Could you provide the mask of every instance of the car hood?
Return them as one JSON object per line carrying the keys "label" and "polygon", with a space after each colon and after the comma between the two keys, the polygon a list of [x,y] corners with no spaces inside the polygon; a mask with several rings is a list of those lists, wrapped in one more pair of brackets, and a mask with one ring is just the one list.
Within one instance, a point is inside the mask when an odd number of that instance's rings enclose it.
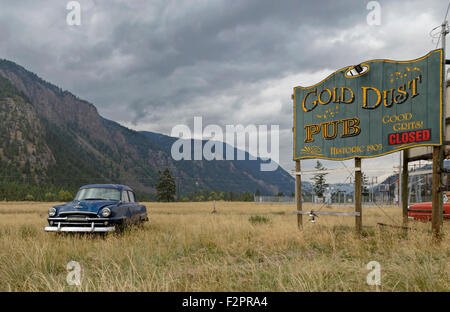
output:
{"label": "car hood", "polygon": [[97,214],[101,208],[115,204],[117,204],[117,201],[97,200],[88,200],[86,201],[73,201],[63,205],[55,206],[58,212],[58,214],[62,212],[86,212],[95,213]]}

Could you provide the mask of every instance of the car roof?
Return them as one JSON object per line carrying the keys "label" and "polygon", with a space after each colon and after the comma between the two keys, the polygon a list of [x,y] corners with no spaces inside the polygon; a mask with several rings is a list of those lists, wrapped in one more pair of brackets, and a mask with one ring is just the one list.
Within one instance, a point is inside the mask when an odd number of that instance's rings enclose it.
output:
{"label": "car roof", "polygon": [[113,184],[91,184],[89,185],[85,185],[81,187],[80,188],[80,189],[93,188],[105,188],[116,189],[121,190],[119,191],[126,190],[133,191],[131,188],[125,185]]}

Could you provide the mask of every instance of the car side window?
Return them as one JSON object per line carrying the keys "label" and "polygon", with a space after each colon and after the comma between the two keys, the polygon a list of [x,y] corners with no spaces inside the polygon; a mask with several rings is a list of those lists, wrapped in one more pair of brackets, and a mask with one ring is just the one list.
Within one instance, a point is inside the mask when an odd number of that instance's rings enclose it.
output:
{"label": "car side window", "polygon": [[134,204],[135,200],[135,197],[133,192],[132,191],[128,191],[128,195],[131,203],[132,201]]}
{"label": "car side window", "polygon": [[126,202],[124,203],[130,202],[127,191],[122,191],[122,195],[121,198],[122,202]]}

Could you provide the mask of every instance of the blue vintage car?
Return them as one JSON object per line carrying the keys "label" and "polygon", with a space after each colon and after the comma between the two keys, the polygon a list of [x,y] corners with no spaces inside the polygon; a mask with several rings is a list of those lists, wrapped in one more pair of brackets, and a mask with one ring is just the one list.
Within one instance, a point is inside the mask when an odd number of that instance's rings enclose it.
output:
{"label": "blue vintage car", "polygon": [[48,220],[49,226],[45,227],[45,231],[56,232],[109,232],[124,228],[127,224],[138,224],[144,221],[148,221],[147,211],[145,206],[139,204],[133,191],[130,187],[122,185],[108,184],[94,184],[81,187],[73,201],[62,205],[51,207],[48,212],[49,215]]}

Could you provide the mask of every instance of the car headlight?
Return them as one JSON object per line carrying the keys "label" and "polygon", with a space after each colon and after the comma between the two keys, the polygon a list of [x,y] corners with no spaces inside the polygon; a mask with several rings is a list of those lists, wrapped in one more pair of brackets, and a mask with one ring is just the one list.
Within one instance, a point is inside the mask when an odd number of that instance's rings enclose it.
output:
{"label": "car headlight", "polygon": [[111,210],[108,208],[103,208],[101,211],[101,215],[104,217],[109,217],[111,214]]}
{"label": "car headlight", "polygon": [[54,207],[50,207],[52,208],[49,208],[48,213],[50,217],[52,217],[56,215],[56,209]]}

